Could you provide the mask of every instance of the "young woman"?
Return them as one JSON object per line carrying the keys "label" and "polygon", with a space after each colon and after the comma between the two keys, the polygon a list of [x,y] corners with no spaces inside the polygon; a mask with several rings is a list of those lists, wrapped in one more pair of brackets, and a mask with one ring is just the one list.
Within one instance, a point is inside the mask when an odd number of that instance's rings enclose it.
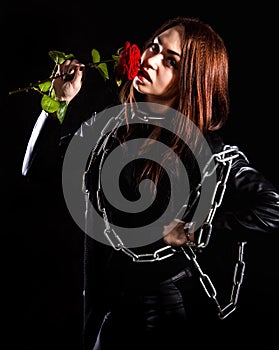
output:
{"label": "young woman", "polygon": [[[216,270],[223,270],[224,257],[230,256],[240,269],[244,267],[243,248],[254,232],[268,232],[279,228],[279,192],[248,161],[244,154],[237,147],[225,145],[218,133],[227,120],[229,112],[228,69],[228,55],[222,39],[210,26],[197,19],[187,18],[174,18],[163,24],[150,38],[143,49],[138,73],[134,79],[123,84],[117,101],[94,119],[92,129],[101,130],[91,148],[84,171],[83,181],[86,203],[86,218],[84,262],[84,350],[141,349],[183,349],[198,342],[196,336],[209,330],[205,337],[216,330],[212,325],[212,321],[226,318],[235,309],[242,273],[231,293],[221,284],[221,294],[216,296],[215,286],[220,284]],[[55,116],[42,111],[31,136],[23,165],[23,175],[31,178],[53,173],[53,164],[62,160],[69,164],[77,164],[73,159],[73,132],[65,136],[61,134],[62,127]],[[72,79],[56,78],[53,83],[57,99],[66,102],[69,107],[65,121],[79,113],[75,103],[84,84],[82,64],[75,59],[66,61],[58,68],[58,75],[68,73]],[[228,243],[236,243],[237,251],[227,248]],[[68,203],[73,200],[66,185],[66,195]],[[98,127],[107,123],[106,115],[112,118],[105,129]],[[71,170],[64,170],[64,182]],[[121,172],[116,171],[120,163]],[[85,136],[92,141],[94,137]],[[231,266],[227,271],[233,273]]]}

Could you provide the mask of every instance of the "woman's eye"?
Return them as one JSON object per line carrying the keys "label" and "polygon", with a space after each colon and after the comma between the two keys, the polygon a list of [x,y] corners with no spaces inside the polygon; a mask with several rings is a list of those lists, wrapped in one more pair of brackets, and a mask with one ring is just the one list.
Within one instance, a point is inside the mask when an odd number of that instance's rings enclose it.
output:
{"label": "woman's eye", "polygon": [[[157,54],[163,51],[161,47],[158,43],[154,42],[153,42],[148,45],[148,47],[149,49],[156,54]],[[171,56],[172,57],[168,57],[164,58],[164,60],[165,64],[169,65],[169,66],[174,68],[178,68],[178,62]]]}
{"label": "woman's eye", "polygon": [[169,64],[171,66],[175,68],[177,68],[177,64],[176,60],[172,58],[168,58],[167,61]]}
{"label": "woman's eye", "polygon": [[158,44],[156,43],[152,43],[148,46],[152,49],[151,50],[157,53],[160,52],[160,48]]}

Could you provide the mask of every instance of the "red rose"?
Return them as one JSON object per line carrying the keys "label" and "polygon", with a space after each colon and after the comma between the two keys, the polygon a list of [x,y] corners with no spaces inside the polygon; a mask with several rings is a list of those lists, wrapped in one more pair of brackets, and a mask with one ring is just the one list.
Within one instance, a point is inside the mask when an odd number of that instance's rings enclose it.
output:
{"label": "red rose", "polygon": [[116,68],[116,75],[117,79],[121,80],[125,79],[129,80],[133,80],[136,76],[140,67],[140,63],[141,55],[140,50],[136,44],[131,45],[128,41],[125,43],[125,47],[121,50]]}

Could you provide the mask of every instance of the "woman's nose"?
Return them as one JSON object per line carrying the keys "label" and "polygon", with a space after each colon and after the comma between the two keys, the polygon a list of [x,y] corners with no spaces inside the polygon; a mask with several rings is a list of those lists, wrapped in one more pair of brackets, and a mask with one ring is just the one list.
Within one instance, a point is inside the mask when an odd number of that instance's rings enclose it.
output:
{"label": "woman's nose", "polygon": [[145,61],[143,62],[143,66],[149,66],[151,68],[156,70],[162,61],[163,57],[162,54],[158,53],[158,54],[147,57]]}

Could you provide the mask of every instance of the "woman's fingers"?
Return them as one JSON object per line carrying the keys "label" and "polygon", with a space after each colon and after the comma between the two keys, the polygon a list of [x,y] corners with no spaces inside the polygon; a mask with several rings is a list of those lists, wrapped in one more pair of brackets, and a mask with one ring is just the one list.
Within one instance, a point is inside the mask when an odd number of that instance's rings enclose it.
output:
{"label": "woman's fingers", "polygon": [[62,64],[58,65],[56,74],[56,78],[53,81],[53,86],[55,90],[56,96],[59,101],[65,101],[70,102],[77,94],[81,88],[82,84],[83,72],[84,64],[80,63],[78,60],[74,59],[75,60],[67,60]]}

